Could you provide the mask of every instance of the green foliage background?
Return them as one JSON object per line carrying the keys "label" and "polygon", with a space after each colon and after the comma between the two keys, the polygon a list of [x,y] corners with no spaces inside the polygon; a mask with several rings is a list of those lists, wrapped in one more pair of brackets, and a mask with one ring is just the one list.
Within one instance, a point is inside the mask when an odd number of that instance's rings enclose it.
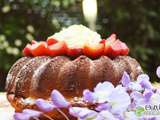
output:
{"label": "green foliage background", "polygon": [[[21,51],[25,44],[33,39],[40,40],[44,40],[50,35],[60,30],[61,28],[69,26],[73,24],[82,24],[87,25],[84,19],[82,12],[82,7],[81,0],[0,0],[0,71],[3,76],[4,74],[3,80],[5,75],[11,66],[21,55]],[[155,76],[155,70],[159,63],[160,64],[160,24],[160,1],[156,0],[106,0],[98,0],[98,10],[97,30],[104,38],[113,32],[117,34],[121,40],[126,42],[130,46],[130,51],[131,56],[135,57],[141,64],[144,70],[152,76],[154,80],[157,80],[153,76]]]}

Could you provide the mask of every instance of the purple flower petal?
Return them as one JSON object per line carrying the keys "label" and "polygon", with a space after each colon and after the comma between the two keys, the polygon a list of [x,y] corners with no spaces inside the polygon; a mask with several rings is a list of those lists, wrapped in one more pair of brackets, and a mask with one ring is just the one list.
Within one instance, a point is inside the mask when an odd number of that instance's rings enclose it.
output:
{"label": "purple flower petal", "polygon": [[131,111],[135,110],[137,106],[136,107],[136,102],[134,101],[132,101],[128,108],[128,110],[132,110]]}
{"label": "purple flower petal", "polygon": [[43,113],[35,110],[28,109],[24,109],[23,112],[24,114],[28,114],[33,117],[37,117],[41,115]]}
{"label": "purple flower petal", "polygon": [[95,120],[105,120],[105,118],[103,116],[99,115],[98,115]]}
{"label": "purple flower petal", "polygon": [[124,72],[121,80],[122,85],[126,87],[127,86],[128,86],[131,81],[130,77],[127,72]]}
{"label": "purple flower petal", "polygon": [[159,65],[156,71],[156,75],[157,73],[158,78],[160,78],[160,67]]}
{"label": "purple flower petal", "polygon": [[148,82],[150,80],[149,76],[146,74],[142,74],[138,76],[137,81],[147,80]]}
{"label": "purple flower petal", "polygon": [[153,94],[154,93],[150,90],[145,90],[144,95],[143,93],[145,102],[149,102],[151,97]]}
{"label": "purple flower petal", "polygon": [[94,94],[96,98],[96,102],[99,103],[103,103],[107,102],[108,98],[108,97],[114,89],[114,87],[112,83],[105,81],[107,82],[99,83],[94,89]]}
{"label": "purple flower petal", "polygon": [[152,85],[150,81],[149,82],[150,79],[148,75],[146,74],[142,74],[138,76],[137,81],[142,87],[148,89],[152,89]]}
{"label": "purple flower petal", "polygon": [[127,90],[127,88],[122,86],[123,85],[117,85],[115,89],[121,91],[126,92]]}
{"label": "purple flower petal", "polygon": [[102,92],[101,91],[103,92],[109,90],[113,90],[114,88],[113,84],[107,81],[106,82],[100,83],[94,88],[95,93],[96,92],[100,92],[98,91]]}
{"label": "purple flower petal", "polygon": [[82,108],[78,107],[70,107],[69,110],[70,115],[71,115],[75,117],[79,117],[79,114],[82,110]]}
{"label": "purple flower petal", "polygon": [[84,101],[91,103],[93,103],[93,105],[96,101],[96,97],[94,96],[94,92],[93,94],[90,90],[86,89],[88,90],[84,90],[83,93],[83,97]]}
{"label": "purple flower petal", "polygon": [[122,88],[120,90],[120,87],[119,87],[113,91],[109,96],[108,98],[108,102],[112,105],[112,113],[118,113],[119,114],[125,111],[126,111],[126,110],[129,106],[131,102],[129,94]]}
{"label": "purple flower petal", "polygon": [[104,104],[99,104],[96,108],[97,111],[110,110],[111,109],[111,105],[108,103],[102,103]]}
{"label": "purple flower petal", "polygon": [[140,117],[142,118],[137,120],[160,120],[158,116],[156,117],[151,116],[147,116],[145,117]]}
{"label": "purple flower petal", "polygon": [[102,111],[100,112],[95,120],[118,120],[112,113],[106,110],[107,111]]}
{"label": "purple flower petal", "polygon": [[159,118],[155,117],[150,117],[152,118],[148,118],[148,120],[159,120]]}
{"label": "purple flower petal", "polygon": [[30,115],[22,113],[15,113],[14,115],[14,119],[17,120],[30,120]]}
{"label": "purple flower petal", "polygon": [[125,119],[128,120],[138,120],[137,116],[136,116],[135,112],[125,112]]}
{"label": "purple flower petal", "polygon": [[130,82],[127,89],[133,91],[141,91],[145,88],[142,88],[142,87],[139,83],[135,82]]}
{"label": "purple flower petal", "polygon": [[21,112],[23,113],[15,113],[14,115],[14,119],[17,120],[30,120],[30,118],[35,117],[39,117],[42,113],[41,112],[29,109],[25,109]]}
{"label": "purple flower petal", "polygon": [[57,107],[52,104],[42,99],[37,99],[35,103],[38,107],[38,108],[44,112],[49,112],[53,110],[53,109]]}
{"label": "purple flower petal", "polygon": [[133,100],[133,101],[130,107],[135,108],[133,107],[137,107],[141,105],[144,105],[145,103],[143,94],[137,91],[133,91],[130,95]]}
{"label": "purple flower petal", "polygon": [[117,119],[118,120],[124,120],[123,115],[117,114],[115,114],[115,116]]}
{"label": "purple flower petal", "polygon": [[70,115],[71,115],[78,118],[82,119],[89,118],[93,117],[97,115],[97,112],[94,111],[87,108],[75,107],[70,107],[69,110]]}
{"label": "purple flower petal", "polygon": [[51,98],[54,105],[59,108],[66,108],[70,106],[70,104],[59,91],[55,90],[53,90],[51,94]]}
{"label": "purple flower petal", "polygon": [[133,91],[130,95],[131,98],[136,101],[140,99],[143,99],[143,94],[142,93],[137,91]]}

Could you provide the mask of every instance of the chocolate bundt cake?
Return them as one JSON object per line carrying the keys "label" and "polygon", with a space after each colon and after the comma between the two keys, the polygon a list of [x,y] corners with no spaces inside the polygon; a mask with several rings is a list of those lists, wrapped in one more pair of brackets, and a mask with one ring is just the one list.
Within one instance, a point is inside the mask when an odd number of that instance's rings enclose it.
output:
{"label": "chocolate bundt cake", "polygon": [[85,89],[91,89],[91,90],[95,87],[97,83],[107,80],[111,82],[115,85],[118,84],[121,78],[124,71],[128,72],[133,80],[142,72],[142,71],[140,66],[136,60],[128,56],[119,56],[114,59],[113,60],[106,56],[102,56],[98,59],[93,60],[85,56],[81,56],[73,60],[68,57],[62,56],[53,57],[53,58],[46,56],[41,56],[37,57],[23,57],[18,60],[12,67],[9,72],[7,78],[7,92],[8,96],[14,95],[14,98],[8,100],[12,103],[13,107],[14,105],[17,109],[17,103],[16,99],[21,99],[22,105],[26,106],[18,106],[18,110],[20,108],[22,109],[29,105],[25,99],[30,98],[34,99],[41,98],[48,99],[52,90],[57,88],[66,98],[71,99],[75,97],[79,97],[82,96],[82,91]]}
{"label": "chocolate bundt cake", "polygon": [[[81,26],[73,26],[68,29],[54,35],[48,38],[47,42],[39,42],[33,41],[32,44],[29,44],[24,48],[23,53],[25,57],[20,58],[11,68],[8,74],[6,83],[7,97],[10,102],[16,111],[20,111],[26,108],[36,108],[34,103],[37,98],[42,98],[50,101],[50,95],[52,90],[55,89],[59,90],[68,100],[74,102],[75,98],[80,98],[82,95],[84,89],[88,89],[92,90],[99,82],[108,81],[112,82],[116,86],[119,82],[125,70],[129,74],[132,80],[136,79],[137,76],[143,72],[138,62],[133,58],[128,56],[128,52],[129,50],[125,43],[124,43],[119,40],[117,40],[115,35],[111,35],[107,40],[102,40],[98,34],[94,32],[91,32],[88,28]],[[88,43],[85,42],[86,35],[92,36],[86,39]],[[74,40],[79,40],[76,44]],[[55,112],[53,116],[58,116]],[[80,38],[76,38],[79,34]],[[66,39],[72,39],[68,41]],[[95,39],[91,41],[90,39]],[[68,50],[70,52],[68,55]]]}

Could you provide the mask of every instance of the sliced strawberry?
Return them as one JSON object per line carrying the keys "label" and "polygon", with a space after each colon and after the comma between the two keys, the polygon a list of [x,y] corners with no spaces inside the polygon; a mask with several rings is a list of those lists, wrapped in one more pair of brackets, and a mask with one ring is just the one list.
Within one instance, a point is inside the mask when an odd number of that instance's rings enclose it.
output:
{"label": "sliced strawberry", "polygon": [[102,55],[103,55],[104,48],[104,44],[100,43],[98,44],[87,44],[84,46],[83,53],[87,56],[94,58],[96,58]]}
{"label": "sliced strawberry", "polygon": [[67,55],[72,57],[76,57],[82,55],[83,53],[83,49],[81,48],[69,48],[68,46],[67,51]]}
{"label": "sliced strawberry", "polygon": [[121,42],[121,47],[122,51],[121,49],[121,55],[128,55],[129,51],[129,49],[127,45],[123,42]]}
{"label": "sliced strawberry", "polygon": [[61,42],[58,42],[49,46],[48,47],[48,53],[47,51],[48,55],[53,56],[64,55],[66,53],[67,47],[66,43],[63,41],[59,41]]}
{"label": "sliced strawberry", "polygon": [[104,54],[105,55],[110,55],[111,53],[111,44],[113,43],[107,40],[105,43]]}
{"label": "sliced strawberry", "polygon": [[34,43],[31,47],[31,52],[33,56],[43,56],[47,55],[47,43],[43,41],[42,41],[40,42],[39,42],[35,44]]}
{"label": "sliced strawberry", "polygon": [[116,34],[112,33],[114,34],[111,34],[107,39],[103,39],[99,42],[105,44],[106,42],[107,41],[111,43],[115,41],[116,41]]}
{"label": "sliced strawberry", "polygon": [[116,35],[115,34],[111,34],[110,37],[109,36],[105,42],[104,55],[112,56],[111,55],[111,50],[112,52],[111,47],[111,46],[116,40]]}
{"label": "sliced strawberry", "polygon": [[31,44],[27,44],[25,48],[23,49],[22,54],[25,56],[32,56],[31,49]]}
{"label": "sliced strawberry", "polygon": [[126,44],[118,39],[118,41],[117,39],[114,43],[113,41],[113,44],[111,44],[108,51],[110,52],[109,56],[114,57],[121,55],[128,55],[129,51],[129,49]]}
{"label": "sliced strawberry", "polygon": [[58,42],[59,41],[53,38],[49,38],[48,37],[47,42],[48,45],[52,45]]}
{"label": "sliced strawberry", "polygon": [[111,57],[115,57],[119,55],[121,55],[122,48],[121,45],[121,41],[120,40],[116,40],[113,44],[110,45]]}

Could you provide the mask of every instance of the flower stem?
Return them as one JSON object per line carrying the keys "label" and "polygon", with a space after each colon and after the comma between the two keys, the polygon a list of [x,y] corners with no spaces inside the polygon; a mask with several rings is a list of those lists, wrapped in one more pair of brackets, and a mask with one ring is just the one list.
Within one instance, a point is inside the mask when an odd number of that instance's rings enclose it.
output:
{"label": "flower stem", "polygon": [[35,120],[41,120],[37,117],[31,117]]}
{"label": "flower stem", "polygon": [[56,120],[52,118],[46,114],[44,114],[42,115],[50,120]]}
{"label": "flower stem", "polygon": [[65,116],[63,117],[67,120],[70,120],[64,112],[58,108],[56,110],[63,116]]}

